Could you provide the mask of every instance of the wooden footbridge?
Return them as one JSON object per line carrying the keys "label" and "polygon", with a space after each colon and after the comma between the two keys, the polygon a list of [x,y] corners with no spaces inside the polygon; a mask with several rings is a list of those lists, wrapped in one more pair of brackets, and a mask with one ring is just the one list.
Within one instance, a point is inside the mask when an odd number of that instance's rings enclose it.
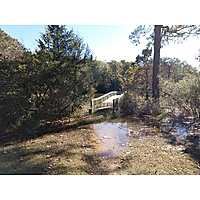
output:
{"label": "wooden footbridge", "polygon": [[120,101],[124,95],[124,93],[122,93],[119,91],[112,91],[108,93],[101,96],[97,98],[92,99],[90,102],[91,102],[90,105],[89,113],[91,113],[91,114],[99,110],[110,108],[114,109],[112,110],[114,111],[117,107]]}

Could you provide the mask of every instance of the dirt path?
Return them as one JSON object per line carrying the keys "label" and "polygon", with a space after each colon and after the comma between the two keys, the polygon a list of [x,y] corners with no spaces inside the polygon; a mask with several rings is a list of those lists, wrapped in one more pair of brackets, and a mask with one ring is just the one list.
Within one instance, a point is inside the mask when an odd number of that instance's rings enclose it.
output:
{"label": "dirt path", "polygon": [[[194,142],[180,143],[172,143],[170,137],[163,138],[163,135],[148,128],[142,130],[140,129],[130,132],[130,139],[127,148],[117,155],[110,157],[106,154],[100,156],[97,152],[97,147],[101,144],[96,141],[96,145],[90,140],[94,140],[94,131],[89,124],[88,126],[70,129],[48,134],[23,142],[16,142],[6,146],[0,146],[0,174],[46,174],[91,175],[106,175],[127,174],[131,175],[136,174],[194,174],[200,174],[199,163],[200,153],[199,146],[194,144]],[[144,134],[146,130],[150,134]],[[102,150],[106,152],[109,150],[107,149]]]}

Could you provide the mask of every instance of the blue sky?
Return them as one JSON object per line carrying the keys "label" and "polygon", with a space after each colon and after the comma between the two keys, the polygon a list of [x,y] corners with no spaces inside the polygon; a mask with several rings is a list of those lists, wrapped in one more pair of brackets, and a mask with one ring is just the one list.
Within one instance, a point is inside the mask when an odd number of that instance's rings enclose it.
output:
{"label": "blue sky", "polygon": [[[146,40],[142,40],[141,44],[138,46],[133,45],[128,38],[129,34],[138,26],[136,25],[77,25],[70,25],[65,27],[69,30],[74,29],[75,33],[78,33],[84,39],[84,43],[88,44],[93,54],[98,60],[107,61],[114,60],[118,61],[123,60],[130,61],[134,61],[136,56],[142,52],[146,45]],[[0,28],[12,37],[18,39],[27,49],[34,50],[37,46],[36,39],[40,39],[40,33],[44,33],[46,27],[42,25],[0,25]],[[161,49],[161,57],[178,57],[181,61],[185,61],[197,68],[198,63],[195,59],[195,55],[198,55],[198,51],[200,48],[200,39],[190,38],[182,44],[176,44],[170,43],[170,45],[165,47]]]}

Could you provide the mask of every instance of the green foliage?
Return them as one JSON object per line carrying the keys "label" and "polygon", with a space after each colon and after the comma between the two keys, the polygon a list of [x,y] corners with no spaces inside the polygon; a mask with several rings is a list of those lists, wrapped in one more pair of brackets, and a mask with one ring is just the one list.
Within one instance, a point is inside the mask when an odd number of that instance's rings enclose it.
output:
{"label": "green foliage", "polygon": [[[0,123],[4,132],[17,128],[23,132],[23,130],[31,132],[31,129],[34,128],[41,119],[46,119],[51,120],[57,118],[61,118],[64,116],[70,116],[77,110],[87,103],[94,93],[97,82],[95,79],[95,69],[98,67],[96,61],[94,61],[88,45],[83,43],[83,39],[74,33],[73,30],[69,31],[63,26],[47,26],[45,33],[41,34],[41,39],[38,40],[38,50],[34,53],[26,51],[21,52],[21,56],[20,59],[12,56],[13,52],[6,52],[8,57],[4,56],[0,63]],[[12,48],[12,42],[7,45]],[[6,38],[4,42],[7,42],[7,36]],[[10,37],[9,40],[13,41]]]}
{"label": "green foliage", "polygon": [[15,39],[11,37],[3,31],[0,28],[0,60],[20,60],[22,57],[23,53],[25,50],[25,49],[22,44],[21,44]]}
{"label": "green foliage", "polygon": [[[172,42],[178,43],[182,42],[191,36],[196,36],[200,34],[200,26],[198,25],[169,25],[171,26],[165,25],[161,25],[162,30],[161,33],[161,46],[165,45],[169,43],[169,41],[174,41]],[[134,44],[136,45],[140,44],[140,38],[146,36],[146,40],[150,41],[153,44],[155,37],[154,28],[155,30],[155,25],[151,25],[147,26],[145,25],[141,25],[139,26],[133,30],[129,36],[129,40]]]}
{"label": "green foliage", "polygon": [[38,42],[39,49],[36,53],[35,57],[38,59],[41,71],[40,74],[40,81],[38,81],[40,92],[36,92],[35,97],[38,102],[36,105],[40,112],[49,117],[51,116],[61,118],[64,116],[70,115],[76,110],[80,108],[90,99],[91,95],[95,92],[94,87],[96,86],[96,82],[94,79],[94,74],[92,68],[95,68],[95,61],[93,61],[92,55],[88,46],[83,43],[83,39],[74,33],[73,30],[69,31],[66,30],[65,26],[47,26],[46,33],[42,34],[41,38]]}
{"label": "green foliage", "polygon": [[131,63],[123,60],[119,62],[113,60],[109,62],[107,62],[97,61],[98,65],[98,70],[96,71],[98,75],[97,77],[99,84],[98,82],[97,91],[99,93],[104,93],[112,91],[123,90],[124,86],[124,77],[126,70],[130,67]]}
{"label": "green foliage", "polygon": [[166,117],[167,115],[167,113],[163,113],[159,114],[156,118],[158,121],[160,121]]}
{"label": "green foliage", "polygon": [[182,114],[191,115],[195,117],[199,117],[200,113],[200,78],[199,74],[193,75],[195,74],[187,74],[183,79],[176,82],[171,79],[165,80],[166,79],[161,79],[161,83],[163,102],[169,106],[171,108],[178,108],[178,112]]}
{"label": "green foliage", "polygon": [[133,91],[137,92],[137,96],[138,95],[142,97],[145,97],[146,100],[148,100],[150,95],[151,87],[151,83],[152,65],[152,60],[151,58],[152,48],[150,48],[150,43],[148,43],[146,48],[142,51],[142,55],[138,55],[136,58],[136,60],[133,64],[132,62],[132,66],[126,73],[127,75],[131,75],[132,77],[128,78],[129,82],[127,82],[126,87]]}
{"label": "green foliage", "polygon": [[[122,110],[123,114],[128,115],[132,113],[138,115],[142,115],[151,114],[156,117],[160,113],[167,113],[169,112],[174,113],[178,109],[180,113],[189,115],[198,116],[199,114],[199,98],[198,98],[200,89],[199,88],[199,74],[197,70],[185,62],[181,62],[178,58],[162,58],[160,68],[160,80],[161,96],[160,101],[156,101],[152,100],[149,94],[152,89],[151,87],[152,61],[150,57],[151,50],[147,45],[147,48],[142,51],[142,54],[137,56],[135,61],[128,70],[127,69],[123,77],[124,81],[124,88],[129,94],[126,101],[122,102],[127,105],[122,105]],[[160,114],[157,119],[160,120],[166,115],[164,114]],[[134,112],[132,111],[132,107],[134,107]],[[130,112],[128,112],[128,108],[130,108]]]}
{"label": "green foliage", "polygon": [[1,131],[3,132],[7,131],[7,128],[13,126],[18,123],[19,118],[25,114],[25,111],[28,106],[28,102],[24,97],[22,93],[22,86],[21,82],[23,79],[21,72],[25,69],[20,64],[24,54],[25,50],[19,42],[0,30],[0,121]]}
{"label": "green foliage", "polygon": [[138,102],[136,100],[135,95],[134,93],[126,92],[124,95],[124,97],[121,103],[121,108],[120,106],[121,113],[122,115],[127,116],[136,114],[138,110]]}
{"label": "green foliage", "polygon": [[[181,62],[177,59],[165,58],[161,59],[160,74],[161,101],[157,103],[151,99],[150,95],[152,88],[152,81],[151,77],[152,73],[151,43],[143,50],[141,55],[138,55],[135,62],[131,63],[123,60],[119,62],[115,61],[105,62],[93,60],[91,52],[88,46],[84,43],[83,39],[72,30],[67,30],[65,26],[53,26],[46,26],[46,30],[38,41],[38,50],[33,53],[25,50],[20,43],[0,30],[0,118],[1,132],[7,132],[13,129],[17,129],[21,132],[31,132],[41,119],[53,120],[67,116],[79,116],[78,111],[89,101],[96,91],[96,89],[105,92],[112,90],[120,90],[127,91],[121,107],[121,110],[124,115],[161,113],[158,103],[167,105],[168,107],[178,108],[180,112],[196,116],[200,116],[200,88],[199,73],[189,65]],[[181,31],[179,27],[174,27],[173,31],[177,30]],[[158,116],[159,121],[164,115],[162,114]]]}
{"label": "green foliage", "polygon": [[195,69],[190,65],[186,62],[182,62],[177,58],[173,58],[163,57],[165,58],[161,58],[160,67],[160,76],[165,79],[169,79],[169,78],[175,81],[176,82],[183,79],[184,76],[188,74],[192,74],[197,72],[197,70]]}
{"label": "green foliage", "polygon": [[190,36],[198,36],[200,33],[200,26],[192,25],[175,25],[169,26],[159,25],[149,26],[147,29],[145,25],[144,26],[140,25],[133,31],[129,37],[129,38],[133,44],[138,45],[140,42],[140,37],[143,36],[147,35],[147,39],[150,43],[154,45],[153,69],[152,78],[152,95],[154,99],[159,99],[159,93],[160,95],[159,88],[159,78],[160,58],[160,50],[162,46],[168,44],[170,40],[177,43],[183,42],[185,40]]}
{"label": "green foliage", "polygon": [[122,107],[122,111],[124,115],[137,114],[135,113],[139,114],[141,113],[145,114],[149,113],[149,109],[145,109],[147,108],[146,103],[144,99],[149,100],[150,98],[151,84],[152,62],[151,56],[152,50],[149,43],[146,48],[142,51],[142,54],[136,57],[136,61],[131,63],[129,68],[127,68],[124,74],[123,79],[123,89],[128,92],[127,93],[124,101]]}

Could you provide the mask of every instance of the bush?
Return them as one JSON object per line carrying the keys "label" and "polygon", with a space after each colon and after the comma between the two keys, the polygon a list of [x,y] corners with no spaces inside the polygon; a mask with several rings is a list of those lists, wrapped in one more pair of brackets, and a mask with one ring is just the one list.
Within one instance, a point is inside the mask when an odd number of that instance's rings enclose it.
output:
{"label": "bush", "polygon": [[159,105],[159,101],[155,101],[155,100],[149,98],[149,100],[144,100],[146,99],[142,97],[133,92],[128,92],[130,93],[125,93],[125,95],[123,100],[121,103],[121,111],[122,115],[126,116],[131,115],[135,115],[139,116],[150,115],[156,116],[162,113]]}
{"label": "bush", "polygon": [[121,114],[125,116],[132,115],[136,113],[138,108],[138,105],[136,101],[135,96],[133,93],[127,93],[129,92],[125,93],[122,102],[121,100],[121,104],[120,111],[121,109]]}
{"label": "bush", "polygon": [[174,81],[169,79],[167,80],[161,79],[160,81],[160,85],[162,89],[162,99],[165,105],[168,105],[169,108],[176,107],[179,113],[179,114],[188,115],[195,117],[200,116],[200,76],[198,75],[187,75],[181,80],[177,82]]}

